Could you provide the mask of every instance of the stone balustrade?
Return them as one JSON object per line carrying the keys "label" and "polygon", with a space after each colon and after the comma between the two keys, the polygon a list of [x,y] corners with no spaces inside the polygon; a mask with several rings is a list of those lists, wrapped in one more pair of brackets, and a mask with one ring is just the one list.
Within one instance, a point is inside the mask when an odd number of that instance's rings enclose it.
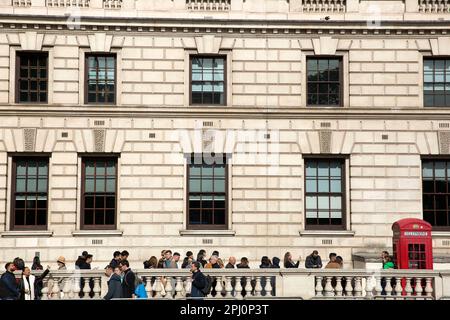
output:
{"label": "stone balustrade", "polygon": [[90,4],[90,0],[47,0],[47,6],[50,7],[73,7],[84,8],[88,8]]}
{"label": "stone balustrade", "polygon": [[328,12],[332,13],[341,12],[345,12],[346,4],[346,0],[302,0],[302,8],[303,12],[319,12],[317,13],[324,12]]}
{"label": "stone balustrade", "polygon": [[186,0],[186,5],[187,9],[192,10],[214,11],[221,11],[230,10],[231,4],[231,0]]}
{"label": "stone balustrade", "polygon": [[426,13],[450,13],[450,0],[419,0],[419,12]]}
{"label": "stone balustrade", "polygon": [[[205,269],[204,273],[211,276],[213,283],[212,290],[206,299],[247,299],[260,298],[264,299],[279,298],[325,299],[438,299],[450,297],[450,271],[417,270],[413,271],[407,270],[340,270],[268,269]],[[107,279],[102,270],[76,270],[72,271],[53,271],[45,278],[42,299],[47,300],[70,299],[100,299],[107,293]],[[149,299],[187,299],[191,291],[191,275],[188,269],[147,269],[134,271],[143,280]],[[40,275],[41,271],[33,273]],[[20,272],[15,275],[20,278]]]}
{"label": "stone balustrade", "polygon": [[103,8],[108,9],[121,9],[122,7],[122,0],[103,0]]}

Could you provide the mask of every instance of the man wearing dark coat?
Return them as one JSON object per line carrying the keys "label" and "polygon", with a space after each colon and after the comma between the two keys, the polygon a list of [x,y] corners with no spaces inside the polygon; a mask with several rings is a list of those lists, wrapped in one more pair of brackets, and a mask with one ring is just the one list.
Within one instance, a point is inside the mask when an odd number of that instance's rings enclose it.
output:
{"label": "man wearing dark coat", "polygon": [[198,261],[194,261],[196,262],[193,262],[191,268],[192,276],[191,297],[196,298],[202,298],[205,296],[202,290],[206,287],[207,283],[206,277],[205,276],[200,270],[200,264]]}
{"label": "man wearing dark coat", "polygon": [[135,298],[135,283],[136,277],[134,273],[129,267],[129,262],[126,260],[122,260],[120,263],[120,268],[124,275],[123,277],[122,286],[122,297],[125,298]]}
{"label": "man wearing dark coat", "polygon": [[20,296],[20,292],[18,288],[15,276],[13,272],[15,271],[15,267],[13,263],[7,263],[5,266],[6,271],[3,273],[0,279],[0,299],[7,300],[18,300]]}

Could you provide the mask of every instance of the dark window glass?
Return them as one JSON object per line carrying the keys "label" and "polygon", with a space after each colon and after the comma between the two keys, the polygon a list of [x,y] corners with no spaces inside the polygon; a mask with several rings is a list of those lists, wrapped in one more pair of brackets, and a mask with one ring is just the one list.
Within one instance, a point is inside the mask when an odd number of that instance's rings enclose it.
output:
{"label": "dark window glass", "polygon": [[188,227],[192,229],[203,229],[208,228],[225,229],[227,225],[226,209],[227,205],[227,179],[226,156],[221,154],[217,155],[198,154],[191,156],[188,168]]}
{"label": "dark window glass", "polygon": [[423,200],[423,219],[431,224],[436,229],[450,229],[450,222],[449,218],[450,214],[450,183],[449,179],[450,175],[450,161],[442,160],[424,160],[422,163],[422,178]]}
{"label": "dark window glass", "polygon": [[12,229],[46,229],[47,223],[48,184],[48,158],[40,157],[35,158],[27,157],[19,157],[13,159],[13,191],[12,212],[13,216],[12,223]]}
{"label": "dark window glass", "polygon": [[17,61],[16,66],[17,70],[16,89],[16,101],[19,103],[47,103],[47,94],[48,54],[40,52],[35,53],[33,52],[17,52]]}
{"label": "dark window glass", "polygon": [[306,223],[306,228],[316,229],[331,228],[343,228],[345,224],[344,217],[345,199],[344,176],[344,167],[345,161],[340,159],[305,159],[305,201]]}
{"label": "dark window glass", "polygon": [[437,58],[433,59],[424,59],[424,107],[450,107],[450,58]]}
{"label": "dark window glass", "polygon": [[110,229],[115,227],[116,221],[116,200],[117,160],[112,158],[84,158],[83,163],[82,205],[82,226],[86,229]]}
{"label": "dark window glass", "polygon": [[191,104],[225,105],[225,88],[226,84],[225,79],[225,66],[226,60],[222,57],[207,57],[191,56]]}
{"label": "dark window glass", "polygon": [[309,105],[340,106],[341,104],[341,58],[319,58],[311,57],[307,59],[307,104]]}
{"label": "dark window glass", "polygon": [[86,95],[87,103],[115,104],[116,88],[116,55],[86,55]]}

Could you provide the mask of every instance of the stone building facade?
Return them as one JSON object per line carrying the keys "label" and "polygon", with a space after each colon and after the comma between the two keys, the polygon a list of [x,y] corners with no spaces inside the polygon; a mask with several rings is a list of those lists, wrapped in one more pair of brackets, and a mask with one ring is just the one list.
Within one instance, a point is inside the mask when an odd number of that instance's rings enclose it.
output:
{"label": "stone building facade", "polygon": [[[59,255],[65,256],[70,266],[84,249],[94,254],[94,265],[103,266],[117,249],[130,251],[132,266],[141,267],[142,261],[168,247],[183,254],[188,250],[219,250],[221,256],[247,256],[254,266],[262,255],[282,257],[287,250],[304,259],[315,248],[325,261],[329,252],[338,252],[350,268],[358,255],[368,259],[382,250],[392,250],[392,222],[407,217],[434,220],[433,239],[436,262],[445,262],[450,252],[449,190],[437,190],[439,183],[447,184],[446,161],[450,159],[450,87],[450,1],[264,0],[104,0],[0,0],[0,262],[19,256],[30,262],[37,251],[44,263],[53,263]],[[220,194],[199,195],[192,191],[196,174],[189,164],[192,154],[212,153],[226,155],[227,162],[212,180]],[[105,202],[97,219],[105,224],[96,226],[98,205],[88,205],[89,198]],[[102,64],[111,83],[98,85]],[[424,191],[426,178],[436,184],[434,192]],[[203,79],[195,83],[194,73],[201,69]],[[313,81],[327,72],[330,78]],[[107,84],[112,101],[104,96]],[[202,212],[192,211],[201,202]],[[217,95],[208,95],[212,85]],[[210,224],[210,214],[219,224]],[[208,82],[213,73],[216,83]],[[206,66],[212,61],[214,72]]]}

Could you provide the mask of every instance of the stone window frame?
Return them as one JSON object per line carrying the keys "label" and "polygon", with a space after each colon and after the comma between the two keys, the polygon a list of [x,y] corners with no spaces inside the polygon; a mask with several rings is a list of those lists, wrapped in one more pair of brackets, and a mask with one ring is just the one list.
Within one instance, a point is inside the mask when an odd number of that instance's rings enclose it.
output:
{"label": "stone window frame", "polygon": [[[51,228],[52,222],[51,218],[52,208],[52,201],[50,201],[52,197],[52,190],[51,186],[52,174],[52,154],[44,152],[11,152],[7,154],[7,176],[10,177],[7,181],[7,187],[5,228],[5,232],[18,235],[43,236],[51,236],[54,232],[46,232],[52,229]],[[47,223],[45,228],[17,228],[13,227],[12,214],[13,216],[13,193],[15,174],[13,171],[14,167],[14,158],[27,157],[36,158],[40,157],[48,159],[47,195]]]}
{"label": "stone window frame", "polygon": [[[15,102],[18,104],[47,104],[48,98],[48,68],[49,70],[48,60],[49,60],[47,52],[22,50],[20,51],[16,51],[16,73],[14,81],[15,81]],[[36,83],[36,101],[22,101],[21,98],[22,91],[21,88],[21,81],[25,79],[29,81],[33,79]],[[29,76],[25,77],[21,77],[21,69],[22,59],[29,59],[34,56],[38,59],[36,71],[36,77],[33,78]],[[40,83],[45,81],[46,89],[42,91],[45,92],[45,100],[41,101],[40,96],[41,90]],[[46,76],[41,78],[40,71],[45,68]],[[30,98],[31,91],[29,86],[26,91],[27,91],[27,98]],[[45,67],[41,67],[39,62],[45,59]],[[28,65],[28,74],[31,69]]]}
{"label": "stone window frame", "polygon": [[[343,51],[339,50],[333,55],[328,54],[326,55],[319,55],[315,54],[313,50],[301,50],[301,74],[302,72],[301,85],[302,89],[301,90],[301,107],[310,109],[333,108],[337,108],[341,109],[350,107],[350,99],[349,76],[349,51]],[[307,57],[325,58],[329,58],[336,57],[341,59],[341,101],[340,105],[318,105],[308,106],[307,101]]]}
{"label": "stone window frame", "polygon": [[[303,154],[301,160],[301,165],[303,169],[303,175],[301,180],[302,198],[303,204],[301,210],[302,213],[300,222],[302,226],[299,232],[300,236],[328,236],[332,237],[337,236],[354,236],[355,232],[351,228],[351,195],[350,191],[351,183],[351,168],[350,164],[351,160],[351,155],[345,154]],[[305,174],[306,170],[305,163],[305,159],[321,159],[319,158],[330,159],[337,158],[344,159],[344,194],[345,198],[343,211],[345,211],[345,215],[343,223],[343,228],[306,228],[306,198],[305,194],[306,178]]]}
{"label": "stone window frame", "polygon": [[[9,88],[9,104],[20,105],[32,104],[35,105],[51,105],[53,102],[53,94],[54,72],[54,47],[45,47],[43,46],[41,50],[36,51],[24,50],[19,46],[10,46],[10,57]],[[48,56],[47,75],[47,102],[39,103],[41,102],[19,102],[16,100],[17,80],[16,78],[18,70],[17,69],[17,52],[46,52]]]}
{"label": "stone window frame", "polygon": [[[85,89],[84,96],[84,103],[87,105],[116,105],[117,95],[117,55],[114,53],[85,53],[85,70],[84,91]],[[103,57],[108,58],[114,58],[114,97],[113,101],[103,102],[89,102],[88,85],[89,87],[89,68],[87,63],[88,59],[93,57],[99,58]],[[100,91],[96,90],[96,100]],[[98,76],[94,80],[98,81]],[[97,70],[98,72],[98,67]]]}
{"label": "stone window frame", "polygon": [[[108,52],[101,52],[93,51],[89,48],[80,47],[79,50],[79,99],[78,104],[82,106],[93,107],[117,107],[122,105],[122,94],[123,90],[122,85],[122,71],[123,67],[122,50],[121,48],[113,48]],[[115,95],[116,95],[114,104],[106,103],[88,103],[85,95],[87,79],[86,70],[86,59],[88,54],[96,54],[115,55],[116,59],[116,68],[115,73],[116,77],[115,82],[116,82]]]}
{"label": "stone window frame", "polygon": [[[224,108],[231,107],[233,103],[232,100],[232,67],[233,63],[232,56],[232,49],[220,49],[217,54],[201,53],[196,50],[192,49],[185,49],[184,66],[184,107],[189,108]],[[199,105],[197,104],[193,105],[190,103],[191,97],[191,56],[195,55],[202,56],[209,56],[211,57],[216,56],[218,57],[223,56],[226,61],[225,66],[226,69],[225,74],[225,80],[226,82],[224,90],[225,90],[225,104],[221,105],[216,105],[212,104],[208,105]]]}
{"label": "stone window frame", "polygon": [[[225,225],[220,225],[214,224],[208,225],[202,224],[198,225],[190,224],[189,221],[189,208],[190,187],[189,189],[190,177],[189,165],[187,162],[186,169],[186,226],[188,230],[205,230],[203,229],[212,230],[228,230],[228,223],[229,199],[230,195],[228,191],[229,175],[229,156],[226,154],[222,154],[223,158],[226,162],[225,163],[225,191],[223,192],[225,197]],[[194,157],[198,159],[200,154],[196,153],[192,153],[190,158],[186,158],[186,163],[189,159],[191,162]],[[217,192],[210,192],[209,194],[213,195],[217,195]],[[214,186],[214,179],[213,184]]]}
{"label": "stone window frame", "polygon": [[[420,169],[421,171],[420,175],[421,183],[421,207],[422,219],[424,219],[424,197],[423,180],[424,182],[423,175],[423,163],[428,161],[437,162],[439,161],[448,162],[450,161],[450,157],[437,155],[438,156],[422,156],[421,159],[421,165]],[[435,232],[442,232],[446,234],[450,231],[450,223],[449,226],[436,226],[430,223],[432,226],[432,231]],[[426,193],[429,195],[434,195],[438,193],[436,193]],[[442,195],[447,195],[450,193],[442,193]]]}
{"label": "stone window frame", "polygon": [[236,232],[232,229],[233,225],[232,212],[232,198],[231,200],[232,192],[232,153],[228,153],[224,152],[227,160],[226,175],[227,182],[226,183],[226,190],[227,196],[226,203],[226,215],[227,229],[213,229],[209,228],[197,229],[188,229],[187,221],[188,219],[188,172],[188,159],[190,159],[192,155],[192,151],[184,154],[184,163],[183,168],[185,176],[184,180],[183,193],[183,203],[184,201],[183,210],[183,227],[179,232],[181,236],[216,236],[220,237],[235,236]]}
{"label": "stone window frame", "polygon": [[[76,220],[76,224],[75,229],[72,233],[73,236],[94,236],[98,235],[107,236],[120,236],[122,235],[120,219],[120,208],[121,204],[120,195],[120,185],[121,159],[121,155],[118,153],[93,153],[85,152],[77,154],[77,181]],[[116,168],[117,172],[116,179],[116,213],[115,228],[91,228],[87,229],[82,226],[82,194],[83,172],[82,163],[83,159],[88,157],[94,157],[105,158],[110,157],[116,159]]]}
{"label": "stone window frame", "polygon": [[450,105],[444,106],[425,106],[425,100],[424,88],[425,84],[424,71],[424,61],[427,60],[442,60],[444,59],[449,60],[450,56],[446,55],[433,55],[432,52],[418,52],[422,54],[418,62],[419,68],[419,75],[420,79],[419,84],[419,92],[420,106],[427,109],[430,108],[439,108],[445,110],[445,109],[450,107]]}

